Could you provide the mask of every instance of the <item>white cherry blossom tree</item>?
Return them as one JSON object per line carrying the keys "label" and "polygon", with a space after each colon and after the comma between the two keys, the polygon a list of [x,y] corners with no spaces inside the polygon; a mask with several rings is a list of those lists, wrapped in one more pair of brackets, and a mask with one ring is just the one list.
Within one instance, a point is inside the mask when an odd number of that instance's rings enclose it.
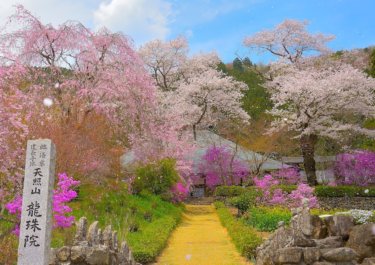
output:
{"label": "white cherry blossom tree", "polygon": [[333,35],[325,35],[320,33],[314,34],[309,33],[306,28],[309,22],[305,21],[302,21],[287,19],[276,26],[274,29],[261,31],[251,36],[246,37],[243,42],[246,47],[257,49],[260,52],[269,52],[277,57],[282,58],[292,63],[296,63],[308,53],[314,52],[323,53],[330,52],[326,45],[327,43],[335,38]]}
{"label": "white cherry blossom tree", "polygon": [[286,126],[291,130],[297,132],[300,139],[301,149],[304,160],[304,165],[309,184],[316,185],[315,164],[314,156],[315,144],[319,136],[325,136],[337,139],[344,132],[355,131],[375,137],[375,131],[363,129],[357,124],[351,122],[346,116],[356,116],[375,117],[374,91],[375,87],[375,79],[368,76],[364,73],[347,64],[327,62],[318,65],[310,63],[302,66],[290,65],[278,70],[279,74],[271,81],[266,84],[272,91],[272,101],[275,103],[271,112],[276,118],[273,125],[274,129]]}
{"label": "white cherry blossom tree", "polygon": [[220,62],[218,56],[214,53],[200,54],[190,57],[187,55],[188,45],[184,38],[179,38],[171,41],[163,42],[158,40],[147,43],[140,49],[140,53],[147,67],[153,76],[159,89],[159,98],[164,111],[173,115],[179,116],[181,130],[192,129],[194,137],[196,139],[196,129],[200,126],[215,125],[219,120],[227,118],[232,119],[238,119],[242,121],[247,122],[249,118],[248,114],[241,108],[242,91],[248,88],[245,84],[237,81],[221,72],[217,67]]}

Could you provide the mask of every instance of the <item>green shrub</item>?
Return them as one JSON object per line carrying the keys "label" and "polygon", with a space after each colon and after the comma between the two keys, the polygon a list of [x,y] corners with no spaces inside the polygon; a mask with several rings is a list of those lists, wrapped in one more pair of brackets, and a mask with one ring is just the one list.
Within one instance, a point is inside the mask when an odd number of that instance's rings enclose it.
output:
{"label": "green shrub", "polygon": [[357,196],[362,197],[375,197],[375,187],[371,187],[349,186],[326,186],[320,185],[315,187],[315,195],[319,197],[353,197]]}
{"label": "green shrub", "polygon": [[258,236],[256,230],[251,227],[247,226],[240,221],[235,218],[225,206],[222,202],[215,202],[215,206],[221,222],[224,227],[228,230],[229,235],[232,239],[236,247],[242,255],[249,259],[254,259],[256,252],[256,248],[262,243],[262,239]]}
{"label": "green shrub", "polygon": [[277,207],[259,207],[255,208],[252,208],[246,213],[242,219],[247,224],[252,226],[260,231],[272,231],[276,230],[280,221],[283,221],[286,225],[290,222],[292,215],[289,209]]}
{"label": "green shrub", "polygon": [[163,159],[158,162],[138,167],[135,171],[135,178],[133,182],[132,186],[134,193],[138,194],[142,191],[148,191],[154,194],[159,195],[164,193],[168,193],[170,189],[179,179],[178,173],[175,168],[175,160],[171,159]]}
{"label": "green shrub", "polygon": [[238,215],[242,215],[244,213],[250,208],[254,207],[256,204],[256,200],[257,196],[259,196],[258,192],[257,192],[248,191],[236,197],[231,198],[229,202],[230,204],[238,209]]}
{"label": "green shrub", "polygon": [[217,186],[215,190],[215,196],[229,197],[233,197],[238,196],[246,192],[246,188],[245,188],[241,186]]}

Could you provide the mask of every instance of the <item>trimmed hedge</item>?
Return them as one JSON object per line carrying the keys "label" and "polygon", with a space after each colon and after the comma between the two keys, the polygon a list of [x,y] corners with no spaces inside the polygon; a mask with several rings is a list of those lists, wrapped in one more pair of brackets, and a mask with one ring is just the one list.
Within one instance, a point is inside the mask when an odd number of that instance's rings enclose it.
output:
{"label": "trimmed hedge", "polygon": [[166,216],[157,220],[153,221],[152,224],[144,227],[141,227],[139,232],[133,233],[129,233],[127,237],[128,242],[132,249],[132,253],[136,261],[144,264],[154,262],[156,258],[161,252],[165,247],[168,239],[171,233],[178,224],[179,222],[179,218],[177,214],[173,216]]}
{"label": "trimmed hedge", "polygon": [[[252,192],[256,193],[257,191],[256,187],[254,186],[243,187],[241,186],[217,186],[215,190],[215,196],[226,197],[236,197],[248,192]],[[281,189],[285,192],[290,193],[294,190],[297,189],[297,185],[276,185],[272,187],[271,186],[271,190],[277,189]]]}
{"label": "trimmed hedge", "polygon": [[325,186],[321,185],[315,187],[315,195],[319,197],[375,197],[375,187],[371,187],[349,186]]}
{"label": "trimmed hedge", "polygon": [[225,206],[222,202],[215,202],[214,204],[222,225],[226,228],[236,247],[241,254],[242,255],[249,259],[254,259],[256,252],[256,248],[261,244],[263,240],[258,235],[255,229],[246,225],[239,220],[237,220]]}
{"label": "trimmed hedge", "polygon": [[[343,186],[331,186],[319,185],[315,187],[315,192],[314,192],[317,197],[375,197],[375,186],[365,187],[341,185]],[[216,196],[229,197],[233,197],[241,195],[248,192],[256,192],[256,188],[254,186],[250,186],[245,188],[240,186],[220,186],[216,188],[215,193]],[[290,193],[297,188],[297,185],[276,185],[271,188],[271,190],[277,189],[281,189],[285,192]]]}
{"label": "trimmed hedge", "polygon": [[249,188],[245,188],[241,186],[217,186],[215,190],[215,196],[228,197],[235,197],[244,194],[247,190]]}

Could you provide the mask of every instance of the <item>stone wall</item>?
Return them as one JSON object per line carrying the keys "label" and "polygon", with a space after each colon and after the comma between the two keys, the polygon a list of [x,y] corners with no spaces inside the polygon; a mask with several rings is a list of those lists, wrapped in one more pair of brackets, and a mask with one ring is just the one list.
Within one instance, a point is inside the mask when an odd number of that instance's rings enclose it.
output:
{"label": "stone wall", "polygon": [[320,207],[327,209],[333,209],[337,208],[342,209],[355,209],[370,210],[374,210],[375,208],[375,197],[319,197],[319,203]]}
{"label": "stone wall", "polygon": [[375,224],[371,223],[362,225],[354,225],[353,217],[345,215],[336,215],[323,218],[316,216],[310,215],[309,209],[305,206],[294,210],[293,216],[290,226],[281,225],[257,250],[257,254],[256,265],[269,265],[294,264],[303,265],[307,264],[320,265],[329,265],[333,264],[342,265],[352,265],[356,264],[371,265],[375,265]]}
{"label": "stone wall", "polygon": [[73,246],[65,246],[58,249],[51,249],[51,254],[49,264],[52,265],[74,265],[72,264],[81,265],[137,265],[133,258],[132,254],[125,241],[120,244],[117,237],[117,232],[112,230],[111,226],[107,226],[103,232],[98,226],[97,220],[88,227],[86,218],[82,217],[77,224],[77,229],[74,240]]}

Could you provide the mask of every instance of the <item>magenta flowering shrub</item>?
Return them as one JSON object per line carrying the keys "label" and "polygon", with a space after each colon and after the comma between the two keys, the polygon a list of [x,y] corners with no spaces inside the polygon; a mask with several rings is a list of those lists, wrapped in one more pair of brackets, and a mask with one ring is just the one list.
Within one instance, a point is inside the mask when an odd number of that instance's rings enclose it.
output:
{"label": "magenta flowering shrub", "polygon": [[334,169],[335,171],[337,184],[346,185],[353,185],[366,186],[375,184],[375,152],[365,151],[358,151],[351,153],[345,153],[337,155]]}
{"label": "magenta flowering shrub", "polygon": [[301,176],[298,169],[294,167],[286,167],[281,169],[280,169],[272,173],[272,176],[280,181],[280,184],[284,184],[289,185],[297,184],[301,182]]}
{"label": "magenta flowering shrub", "polygon": [[70,177],[65,173],[60,173],[58,176],[58,180],[57,187],[54,191],[53,196],[53,208],[55,224],[55,227],[69,227],[73,224],[74,220],[74,216],[65,215],[73,210],[65,204],[71,201],[77,197],[77,193],[73,188],[79,186],[80,182]]}
{"label": "magenta flowering shrub", "polygon": [[290,207],[288,208],[293,208],[302,206],[304,200],[308,199],[310,208],[318,207],[318,201],[314,194],[314,189],[307,185],[308,184],[300,183],[297,188],[289,194],[281,189],[272,189],[272,185],[273,186],[281,184],[279,180],[268,174],[262,178],[254,177],[253,181],[255,186],[261,191],[262,195],[256,199],[258,203],[266,205],[282,205]]}
{"label": "magenta flowering shrub", "polygon": [[314,188],[311,187],[306,184],[302,183],[298,185],[297,189],[292,191],[288,196],[288,205],[293,208],[300,207],[303,205],[303,201],[307,199],[308,199],[309,205],[310,208],[314,208],[318,206],[318,201],[316,196],[314,196]]}
{"label": "magenta flowering shrub", "polygon": [[[73,210],[65,204],[77,197],[77,193],[72,189],[80,184],[80,182],[75,180],[71,177],[70,177],[65,173],[58,174],[58,179],[57,188],[53,192],[53,209],[54,223],[54,227],[60,227],[62,228],[69,227],[73,224],[74,220],[74,216],[68,216],[66,215]],[[18,222],[13,231],[14,234],[19,235],[19,224],[21,216],[22,206],[22,196],[17,196],[14,200],[5,205],[6,208],[10,214],[16,215]]]}
{"label": "magenta flowering shrub", "polygon": [[280,182],[271,175],[267,174],[262,178],[254,177],[253,180],[255,186],[261,191],[262,195],[262,196],[257,198],[257,202],[261,204],[272,205],[276,205],[283,204],[285,203],[287,198],[287,194],[280,189],[277,189],[271,190],[271,187],[280,184]]}
{"label": "magenta flowering shrub", "polygon": [[197,165],[200,172],[206,176],[206,184],[209,188],[213,188],[219,185],[236,185],[240,184],[241,180],[245,181],[248,177],[250,171],[246,163],[236,158],[233,158],[233,153],[229,147],[223,146],[212,146],[209,147],[199,163]]}
{"label": "magenta flowering shrub", "polygon": [[173,194],[172,200],[175,202],[180,202],[184,201],[187,197],[189,193],[189,188],[185,186],[185,185],[180,182],[178,182],[171,188],[172,196]]}
{"label": "magenta flowering shrub", "polygon": [[271,175],[267,174],[262,178],[254,177],[253,179],[255,186],[263,190],[269,189],[270,187],[274,185],[278,185],[279,183],[280,182]]}

